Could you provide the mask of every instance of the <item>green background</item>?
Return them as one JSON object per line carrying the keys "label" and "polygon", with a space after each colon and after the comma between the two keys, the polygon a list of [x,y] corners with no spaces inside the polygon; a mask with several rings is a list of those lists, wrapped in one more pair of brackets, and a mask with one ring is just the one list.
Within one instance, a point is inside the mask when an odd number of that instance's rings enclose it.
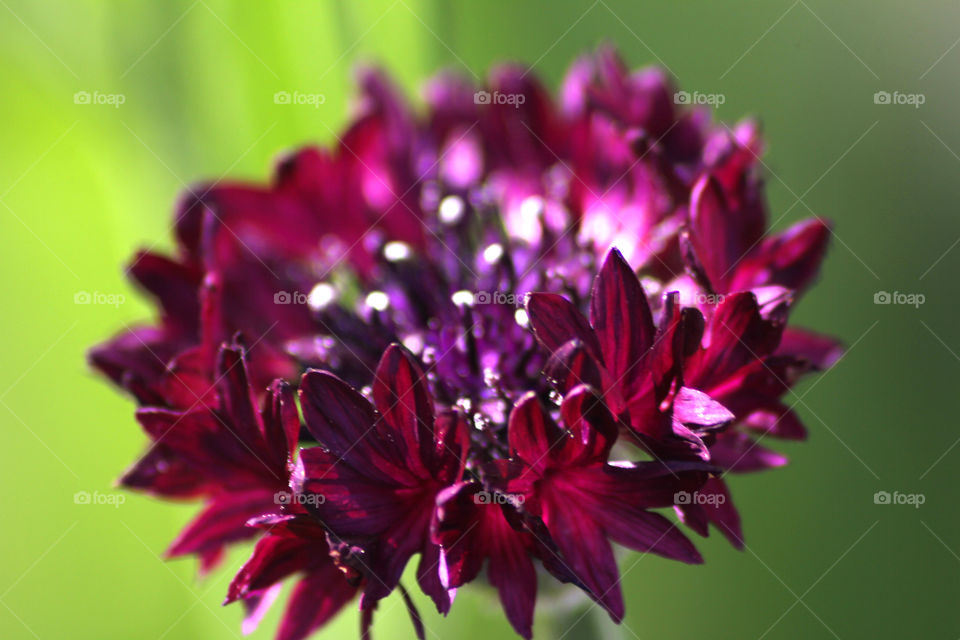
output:
{"label": "green background", "polygon": [[[311,140],[328,143],[348,118],[352,64],[365,59],[386,65],[410,94],[435,71],[448,65],[481,76],[493,62],[512,59],[531,65],[554,88],[573,57],[605,40],[616,44],[632,65],[665,64],[686,90],[725,95],[717,116],[729,123],[748,113],[762,116],[768,140],[769,199],[779,227],[815,213],[836,222],[836,235],[820,284],[801,302],[797,322],[842,336],[851,350],[830,373],[802,385],[791,399],[811,430],[810,442],[782,447],[793,459],[787,469],[730,480],[744,519],[748,550],[736,552],[716,536],[699,544],[708,562],[700,568],[629,554],[622,561],[628,612],[623,628],[597,622],[591,613],[568,637],[628,638],[956,638],[960,633],[960,538],[955,473],[960,457],[956,414],[960,335],[956,319],[960,224],[957,212],[960,133],[957,129],[960,13],[955,3],[800,0],[733,2],[457,2],[398,0],[351,2],[124,2],[0,0],[0,281],[3,293],[0,348],[0,518],[0,638],[91,639],[239,637],[240,608],[219,606],[231,573],[225,568],[198,582],[193,561],[161,562],[157,556],[196,509],[128,494],[122,506],[74,504],[78,490],[119,495],[110,483],[144,446],[130,402],[85,368],[84,349],[151,312],[122,278],[122,267],[136,246],[168,248],[172,205],[185,183],[223,176],[265,180],[276,153]],[[431,638],[512,637],[486,586],[465,588],[445,621],[420,600]],[[390,596],[373,630],[381,638],[403,638],[410,626],[397,596]],[[572,618],[550,613],[564,593],[547,595],[538,610],[537,637],[559,638]],[[321,107],[274,105],[273,93],[283,90],[325,94]],[[923,93],[922,107],[873,104],[877,90]],[[925,294],[922,307],[874,305],[875,291]],[[922,507],[873,504],[880,490],[925,495]],[[77,91],[125,95],[123,106],[74,104]],[[78,291],[123,294],[123,305],[76,305]],[[351,610],[317,637],[355,637],[357,620]],[[271,637],[278,607],[254,637]],[[227,566],[238,566],[248,549],[238,549]]]}

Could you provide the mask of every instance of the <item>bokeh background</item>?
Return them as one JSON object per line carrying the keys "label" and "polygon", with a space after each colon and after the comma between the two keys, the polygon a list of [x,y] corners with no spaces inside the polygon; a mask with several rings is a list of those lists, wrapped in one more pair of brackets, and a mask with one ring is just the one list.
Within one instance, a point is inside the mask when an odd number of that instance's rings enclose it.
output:
{"label": "bokeh background", "polygon": [[[158,556],[195,508],[117,492],[111,482],[145,445],[127,400],[86,369],[85,348],[151,313],[122,277],[122,266],[136,247],[168,247],[172,205],[185,183],[222,176],[264,180],[277,153],[308,141],[327,143],[348,118],[353,64],[368,60],[386,66],[416,101],[418,85],[443,66],[481,77],[492,63],[511,59],[530,65],[554,88],[574,56],[605,41],[615,43],[632,65],[661,64],[689,91],[724,94],[716,117],[732,122],[747,114],[761,115],[768,139],[768,194],[778,228],[813,213],[834,220],[836,235],[820,284],[803,300],[795,317],[801,324],[842,335],[850,352],[831,372],[801,386],[792,400],[812,432],[809,442],[784,448],[793,461],[785,470],[731,479],[744,520],[748,549],[737,553],[716,536],[700,544],[707,561],[701,568],[627,554],[622,564],[629,613],[619,629],[590,613],[566,638],[955,638],[960,636],[960,538],[956,473],[960,459],[957,405],[960,353],[956,282],[960,267],[958,84],[960,16],[956,3],[798,0],[669,3],[398,0],[260,3],[193,0],[127,2],[0,0],[0,288],[4,310],[0,317],[0,637],[55,639],[239,638],[241,610],[219,607],[231,574],[226,568],[199,582],[192,561],[162,562]],[[479,586],[462,590],[452,615],[443,621],[423,603],[430,638],[513,637],[489,591]],[[405,610],[392,595],[373,629],[383,639],[409,634]],[[558,638],[578,615],[554,616],[547,601],[538,614],[537,637]],[[273,104],[275,91],[322,93],[320,107]],[[922,507],[874,504],[877,491],[923,494]],[[922,306],[873,304],[877,291],[924,294]],[[876,91],[923,94],[922,106],[875,104]],[[351,610],[317,637],[355,637],[357,618]],[[118,306],[74,304],[82,291],[126,296]],[[123,96],[123,105],[75,103],[80,91]],[[99,492],[122,505],[75,504],[76,492]],[[277,610],[253,637],[271,637]],[[226,566],[237,566],[249,551],[237,549]]]}

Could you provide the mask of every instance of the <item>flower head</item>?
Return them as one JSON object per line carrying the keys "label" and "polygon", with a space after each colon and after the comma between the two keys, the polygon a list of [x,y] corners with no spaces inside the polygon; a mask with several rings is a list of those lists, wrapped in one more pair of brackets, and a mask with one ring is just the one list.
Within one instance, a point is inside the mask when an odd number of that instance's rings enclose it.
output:
{"label": "flower head", "polygon": [[305,639],[358,595],[363,635],[368,634],[378,601],[398,589],[422,638],[425,626],[400,578],[417,555],[416,581],[442,614],[450,612],[456,591],[485,572],[517,634],[531,637],[539,571],[582,590],[619,622],[625,607],[612,543],[694,564],[703,559],[668,514],[703,536],[713,523],[736,547],[743,544],[740,514],[732,502],[726,474],[775,468],[787,460],[766,446],[768,437],[802,439],[806,431],[783,397],[801,375],[831,366],[841,349],[831,338],[789,326],[790,311],[818,274],[831,228],[818,218],[770,235],[761,172],[762,141],[756,124],[712,125],[707,111],[678,104],[671,81],[657,68],[631,73],[610,48],[577,60],[555,98],[524,68],[504,65],[481,87],[448,73],[428,84],[424,113],[412,110],[382,72],[361,71],[359,111],[331,149],[303,148],[282,158],[269,184],[213,183],[184,195],[176,213],[176,250],[170,257],[142,251],[128,271],[158,305],[159,321],[123,333],[91,351],[91,364],[135,397],[151,446],[120,482],[166,498],[201,498],[207,506],[171,546],[170,555],[196,554],[209,569],[229,543],[256,537],[254,551],[229,588],[227,602],[244,602],[246,630],[256,626],[286,578],[298,579],[278,632],[281,640]]}

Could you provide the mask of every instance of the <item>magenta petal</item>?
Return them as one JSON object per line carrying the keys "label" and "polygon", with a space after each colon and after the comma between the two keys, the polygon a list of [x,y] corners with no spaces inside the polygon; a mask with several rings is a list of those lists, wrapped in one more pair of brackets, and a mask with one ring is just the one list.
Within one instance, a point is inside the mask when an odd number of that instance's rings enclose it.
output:
{"label": "magenta petal", "polygon": [[565,465],[579,465],[605,461],[616,439],[618,431],[618,424],[599,395],[589,387],[579,386],[566,395],[561,406],[563,421],[572,436],[562,440],[562,445],[556,445],[550,453],[553,458]]}
{"label": "magenta petal", "polygon": [[228,543],[252,537],[258,533],[256,529],[247,526],[247,521],[257,516],[277,510],[278,506],[274,499],[274,492],[270,490],[255,490],[249,492],[223,494],[212,500],[202,512],[184,529],[170,546],[166,555],[173,557],[218,549]]}
{"label": "magenta petal", "polygon": [[636,380],[646,373],[640,363],[643,357],[653,344],[655,330],[648,301],[637,277],[619,252],[615,248],[608,253],[594,286],[590,306],[590,318],[598,339],[606,368],[615,383],[632,390],[636,385]]}
{"label": "magenta petal", "polygon": [[712,461],[719,467],[740,473],[766,470],[783,466],[788,463],[787,457],[777,453],[760,445],[749,436],[741,432],[734,431],[722,435],[711,448]]}
{"label": "magenta petal", "polygon": [[736,417],[728,409],[705,393],[701,391],[687,387],[681,387],[674,398],[673,405],[675,418],[683,424],[714,428],[733,421]]}
{"label": "magenta petal", "polygon": [[441,583],[440,574],[441,551],[439,546],[430,542],[426,542],[421,553],[421,557],[417,569],[417,581],[423,592],[433,600],[439,613],[445,615],[449,612],[456,590],[449,590]]}
{"label": "magenta petal", "polygon": [[293,388],[286,381],[278,380],[271,385],[264,401],[263,418],[265,444],[273,460],[283,467],[296,451],[301,424],[296,404]]}
{"label": "magenta petal", "polygon": [[277,634],[277,640],[303,640],[330,620],[355,596],[357,588],[349,584],[337,567],[331,562],[327,562],[319,568],[312,571],[299,581],[292,592]]}
{"label": "magenta petal", "polygon": [[171,449],[161,442],[152,444],[146,454],[127,469],[117,482],[121,485],[133,489],[144,491],[152,495],[176,498],[196,497],[202,493],[207,485],[207,480]]}
{"label": "magenta petal", "polygon": [[218,368],[219,390],[224,406],[224,410],[230,418],[229,428],[249,447],[258,449],[263,439],[262,430],[257,419],[256,404],[248,380],[246,364],[242,347],[232,346],[221,349],[219,356]]}
{"label": "magenta petal", "polygon": [[424,373],[412,354],[400,345],[393,344],[384,352],[374,378],[373,387],[374,402],[383,420],[389,425],[398,437],[394,441],[394,445],[403,447],[404,464],[411,470],[423,476],[427,473],[422,462],[430,450],[434,439],[434,410]]}
{"label": "magenta petal", "polygon": [[702,506],[710,522],[714,524],[736,549],[742,549],[744,544],[740,518],[739,514],[733,502],[729,491],[724,481],[719,478],[710,478],[701,490],[702,495],[716,497]]}
{"label": "magenta petal", "polygon": [[717,307],[707,326],[706,349],[695,356],[688,369],[688,384],[711,392],[719,383],[726,382],[745,366],[758,364],[761,359],[773,353],[779,342],[783,327],[781,323],[766,319],[762,316],[755,295],[749,292],[727,295]]}
{"label": "magenta petal", "polygon": [[[757,159],[751,151],[743,147],[736,147],[720,166],[716,167],[712,174],[701,177],[693,187],[690,205],[690,238],[699,264],[708,278],[713,290],[720,293],[734,292],[744,287],[730,285],[741,273],[740,266],[748,261],[761,243],[766,223],[766,209],[759,180],[753,175]],[[771,283],[757,281],[755,287]]]}
{"label": "magenta petal", "polygon": [[784,331],[777,353],[797,357],[806,361],[817,370],[824,370],[829,368],[841,358],[844,352],[844,347],[838,340],[805,329],[788,327]]}
{"label": "magenta petal", "polygon": [[270,608],[280,594],[283,585],[277,584],[261,593],[251,596],[243,601],[245,613],[241,628],[243,634],[248,635],[254,632],[258,627],[264,616],[268,613]]}
{"label": "magenta petal", "polygon": [[134,327],[116,335],[108,341],[101,344],[90,350],[88,357],[91,365],[134,396],[143,405],[164,405],[165,399],[158,388],[165,371],[166,359],[172,358],[181,342],[164,329],[155,327]]}
{"label": "magenta petal", "polygon": [[531,638],[534,606],[537,584],[536,574],[530,554],[531,535],[515,529],[507,522],[500,505],[477,500],[477,496],[482,495],[483,489],[477,482],[466,482],[446,488],[438,497],[438,520],[434,538],[443,545],[443,572],[450,587],[458,587],[474,579],[479,573],[485,561],[489,558],[488,577],[491,584],[497,589],[507,617],[518,634],[525,638]]}
{"label": "magenta petal", "polygon": [[827,249],[831,233],[830,227],[823,221],[818,218],[803,221],[774,236],[768,238],[739,265],[731,289],[736,290],[771,284],[775,284],[802,292],[811,284],[817,275]]}
{"label": "magenta petal", "polygon": [[557,501],[548,507],[547,525],[566,563],[572,572],[583,583],[588,595],[606,609],[614,621],[619,622],[624,616],[624,603],[619,583],[620,575],[611,546],[604,531],[591,519],[582,517],[577,509],[573,509]]}
{"label": "magenta petal", "polygon": [[306,426],[314,437],[338,457],[348,461],[356,459],[374,475],[388,481],[392,478],[402,477],[406,474],[383,449],[374,431],[377,418],[371,405],[364,397],[337,376],[324,371],[309,371],[303,376],[299,392]]}
{"label": "magenta petal", "polygon": [[749,414],[743,421],[744,426],[752,430],[780,438],[795,440],[804,440],[807,436],[807,431],[796,412],[782,404],[776,403],[768,407],[761,408]]}
{"label": "magenta petal", "polygon": [[[490,557],[488,572],[490,584],[496,588],[507,618],[514,630],[522,637],[528,640],[532,637],[532,627],[537,588],[537,577],[534,565],[526,549],[519,541],[519,536],[505,532],[497,539],[494,552]],[[502,526],[510,527],[504,522]]]}
{"label": "magenta petal", "polygon": [[323,529],[317,524],[293,524],[289,516],[287,520],[272,523],[268,528],[266,534],[258,540],[250,557],[237,573],[230,584],[224,605],[269,588],[296,572],[325,562],[330,563],[329,550]]}
{"label": "magenta petal", "polygon": [[704,561],[694,546],[672,522],[658,514],[640,510],[625,510],[614,516],[612,515],[604,521],[605,530],[612,540],[631,549],[642,552],[652,552],[664,557],[692,564],[699,564]]}
{"label": "magenta petal", "polygon": [[710,522],[706,514],[701,505],[696,504],[675,505],[675,511],[682,522],[693,530],[699,535],[703,537],[708,537],[709,533],[709,526]]}
{"label": "magenta petal", "polygon": [[187,335],[195,335],[198,329],[199,306],[196,291],[202,277],[202,271],[197,268],[149,251],[141,251],[135,255],[128,270],[132,278],[144,289],[155,297],[164,313],[164,325],[168,325]]}
{"label": "magenta petal", "polygon": [[515,406],[509,417],[508,436],[511,451],[535,469],[545,466],[551,449],[561,436],[560,430],[543,408],[535,394],[531,392],[525,395]]}
{"label": "magenta petal", "polygon": [[690,239],[699,262],[715,291],[726,292],[735,267],[746,255],[747,251],[752,248],[738,233],[738,227],[734,212],[730,211],[720,184],[712,176],[704,176],[694,185],[691,197],[690,208],[691,228]]}
{"label": "magenta petal", "polygon": [[562,394],[579,385],[584,384],[597,388],[601,388],[602,380],[600,371],[594,358],[579,340],[570,340],[552,354],[544,368],[544,373],[553,383]]}
{"label": "magenta petal", "polygon": [[483,490],[482,486],[475,482],[462,482],[442,490],[437,497],[437,519],[432,528],[432,539],[442,550],[440,566],[441,581],[447,588],[454,589],[473,580],[479,573],[486,558],[489,541],[483,536],[482,525],[484,514],[475,496]]}
{"label": "magenta petal", "polygon": [[532,293],[527,296],[525,306],[537,339],[550,351],[555,351],[571,340],[580,340],[596,357],[600,358],[601,350],[597,338],[585,317],[578,311],[574,305],[560,295],[547,293]]}

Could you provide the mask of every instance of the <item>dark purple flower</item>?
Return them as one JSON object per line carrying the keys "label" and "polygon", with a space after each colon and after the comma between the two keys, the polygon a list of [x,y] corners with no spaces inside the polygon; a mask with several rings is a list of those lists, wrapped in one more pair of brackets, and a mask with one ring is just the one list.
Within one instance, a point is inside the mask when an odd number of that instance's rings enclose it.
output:
{"label": "dark purple flower", "polygon": [[588,594],[605,608],[617,623],[623,618],[624,608],[617,568],[610,540],[635,550],[654,553],[689,563],[701,563],[702,559],[694,547],[669,520],[646,509],[672,506],[679,491],[695,491],[705,480],[707,467],[698,464],[672,465],[650,462],[608,464],[607,459],[617,435],[618,425],[598,395],[587,387],[579,386],[566,395],[560,410],[565,428],[561,430],[533,394],[525,396],[511,412],[509,427],[510,446],[518,468],[508,480],[507,489],[510,494],[523,497],[524,508],[541,517],[571,572],[581,580]]}
{"label": "dark purple flower", "polygon": [[596,280],[590,302],[590,322],[571,302],[556,294],[534,293],[527,296],[526,307],[534,332],[542,344],[554,353],[549,372],[564,392],[579,382],[591,383],[603,391],[603,398],[612,411],[637,437],[641,443],[655,450],[667,447],[660,453],[680,455],[691,450],[709,461],[709,453],[703,438],[706,433],[731,421],[734,415],[702,391],[683,386],[680,374],[684,357],[697,347],[703,322],[697,310],[679,311],[672,296],[665,301],[660,329],[655,328],[652,312],[640,282],[618,251],[611,250]]}
{"label": "dark purple flower", "polygon": [[466,426],[458,413],[446,412],[436,415],[423,371],[406,349],[395,345],[387,349],[375,373],[373,385],[375,408],[359,393],[335,375],[318,371],[307,372],[302,379],[300,393],[306,426],[322,446],[302,451],[303,475],[298,491],[318,499],[308,501],[311,511],[338,540],[362,548],[354,567],[366,578],[361,607],[369,608],[397,587],[404,568],[411,555],[421,554],[417,578],[423,591],[433,599],[441,613],[448,612],[452,597],[439,580],[440,547],[431,540],[430,532],[439,491],[459,481],[466,461]]}
{"label": "dark purple flower", "polygon": [[[253,391],[248,382],[243,348],[235,344],[221,348],[218,360],[215,407],[205,406],[186,411],[157,408],[139,409],[136,417],[155,444],[120,480],[125,485],[164,497],[204,496],[205,509],[175,540],[168,551],[169,556],[199,554],[207,567],[215,563],[225,544],[254,536],[256,531],[245,525],[252,518],[279,510],[278,492],[287,492],[300,425],[292,388],[281,380],[274,383],[264,397],[262,409],[257,410]],[[165,465],[167,458],[175,463]]]}
{"label": "dark purple flower", "polygon": [[[298,579],[279,629],[280,640],[300,640],[321,627],[360,593],[361,635],[369,632],[377,602],[398,588],[420,637],[426,629],[399,577],[418,554],[417,581],[445,615],[457,590],[485,572],[516,632],[531,637],[539,572],[582,589],[619,621],[625,612],[611,542],[691,563],[701,557],[669,519],[650,510],[672,506],[682,522],[704,536],[712,523],[737,546],[743,545],[740,518],[723,474],[775,468],[787,460],[767,447],[766,437],[801,439],[807,432],[783,398],[800,376],[829,367],[842,351],[834,339],[787,325],[793,305],[816,279],[831,231],[817,218],[771,235],[764,196],[760,129],[750,120],[731,128],[711,124],[709,111],[678,104],[673,84],[660,69],[630,71],[611,48],[577,60],[555,98],[524,67],[499,66],[481,86],[447,73],[427,85],[425,111],[414,111],[381,72],[362,70],[357,112],[331,149],[303,148],[283,157],[268,184],[218,183],[197,186],[182,197],[175,218],[176,248],[170,257],[141,251],[127,272],[157,302],[157,322],[127,330],[90,352],[90,363],[133,396],[151,447],[120,479],[124,485],[168,499],[203,499],[205,508],[171,546],[170,555],[196,554],[209,570],[230,543],[257,537],[253,554],[231,583],[227,600],[246,606],[245,630],[254,628],[287,578]],[[611,461],[611,453],[646,452],[653,461]]]}
{"label": "dark purple flower", "polygon": [[321,627],[354,598],[358,590],[357,581],[349,579],[333,560],[324,527],[308,518],[293,517],[277,520],[263,520],[259,524],[265,531],[265,535],[258,541],[250,558],[237,574],[230,585],[225,605],[242,599],[248,612],[244,622],[244,633],[252,632],[276,596],[283,580],[298,573],[299,578],[288,603],[277,636],[277,640],[302,640]]}
{"label": "dark purple flower", "polygon": [[763,206],[754,200],[760,198],[759,187],[739,180],[728,193],[714,176],[705,175],[694,185],[690,207],[689,242],[710,291],[720,293],[736,292],[764,286],[777,285],[799,292],[804,291],[816,275],[825,254],[830,234],[830,228],[820,219],[803,221],[776,235],[765,236],[766,223]]}
{"label": "dark purple flower", "polygon": [[500,600],[509,621],[518,634],[525,638],[531,638],[537,583],[537,574],[534,560],[541,547],[535,534],[523,526],[521,517],[509,500],[501,498],[502,494],[488,492],[480,482],[468,481],[452,485],[438,495],[437,521],[434,527],[434,539],[443,549],[441,563],[441,580],[449,588],[457,588],[475,579],[488,561],[487,574],[490,584],[498,590]]}

